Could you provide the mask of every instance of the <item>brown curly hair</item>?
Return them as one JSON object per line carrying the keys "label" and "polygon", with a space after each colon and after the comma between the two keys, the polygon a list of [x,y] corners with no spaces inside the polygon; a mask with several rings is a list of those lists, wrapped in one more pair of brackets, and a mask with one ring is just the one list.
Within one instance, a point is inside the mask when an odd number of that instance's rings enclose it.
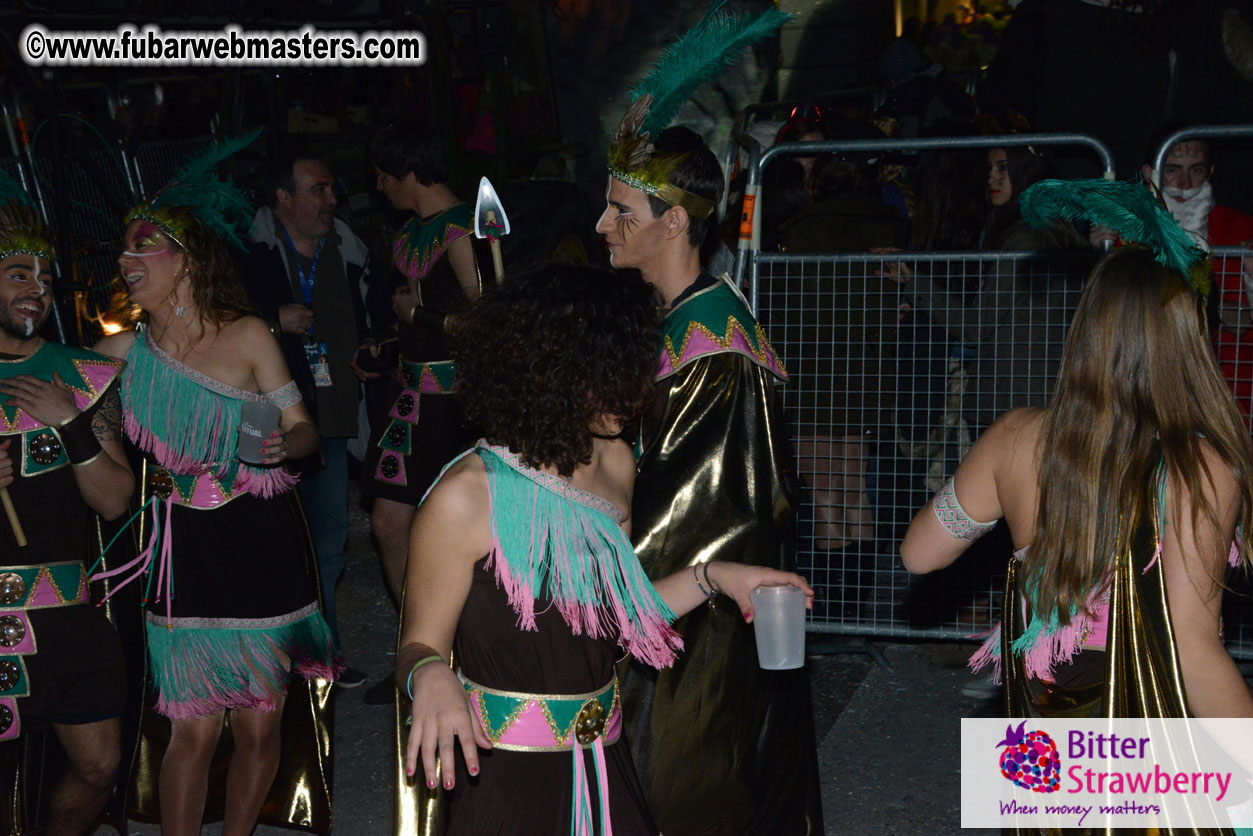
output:
{"label": "brown curly hair", "polygon": [[556,265],[510,279],[502,286],[486,294],[458,328],[452,344],[459,389],[467,416],[482,427],[489,442],[507,446],[532,467],[554,466],[560,475],[569,477],[579,464],[590,463],[596,419],[608,415],[627,422],[642,413],[654,394],[653,380],[660,343],[660,318],[653,290],[637,277],[587,267]]}
{"label": "brown curly hair", "polygon": [[220,327],[255,312],[237,275],[235,262],[228,248],[228,244],[197,220],[186,226],[182,248],[188,259],[192,296],[205,321]]}

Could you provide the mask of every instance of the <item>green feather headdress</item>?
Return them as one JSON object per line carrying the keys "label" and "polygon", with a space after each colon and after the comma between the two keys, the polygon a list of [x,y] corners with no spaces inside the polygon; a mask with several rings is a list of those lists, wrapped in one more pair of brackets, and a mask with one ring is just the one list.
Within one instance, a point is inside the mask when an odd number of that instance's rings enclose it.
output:
{"label": "green feather headdress", "polygon": [[52,238],[34,202],[23,188],[5,172],[0,171],[0,259],[19,254],[30,254],[51,262],[55,259]]}
{"label": "green feather headdress", "polygon": [[612,177],[671,204],[682,206],[695,217],[704,219],[714,212],[713,203],[671,184],[670,177],[687,154],[656,154],[651,139],[667,128],[684,103],[705,83],[716,78],[728,67],[740,59],[745,48],[770,38],[790,16],[773,5],[756,13],[734,14],[723,10],[727,0],[717,0],[698,24],[667,48],[647,75],[632,90],[632,104],[623,119],[609,151],[608,166]]}
{"label": "green feather headdress", "polygon": [[1114,229],[1124,241],[1145,245],[1152,249],[1159,263],[1180,273],[1189,286],[1202,297],[1207,297],[1213,285],[1208,252],[1178,223],[1144,184],[1099,179],[1081,180],[1044,180],[1025,190],[1020,199],[1020,209],[1024,220],[1036,228],[1046,227],[1055,219],[1073,220],[1080,219]]}
{"label": "green feather headdress", "polygon": [[188,162],[155,196],[132,209],[126,216],[124,224],[140,219],[153,223],[180,246],[185,248],[186,232],[193,223],[200,223],[211,232],[241,249],[247,249],[240,235],[251,223],[253,211],[247,196],[229,179],[219,179],[216,168],[219,163],[253,142],[262,131],[258,129],[251,133],[216,144]]}

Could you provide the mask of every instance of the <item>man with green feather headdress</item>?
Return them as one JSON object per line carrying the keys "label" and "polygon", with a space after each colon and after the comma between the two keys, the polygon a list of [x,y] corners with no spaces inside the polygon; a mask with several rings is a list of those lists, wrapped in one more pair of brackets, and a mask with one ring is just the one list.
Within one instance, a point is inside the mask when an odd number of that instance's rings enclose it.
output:
{"label": "man with green feather headdress", "polygon": [[[123,364],[87,350],[46,341],[39,333],[51,311],[52,240],[29,197],[11,178],[0,173],[0,495],[7,519],[0,519],[0,683],[0,741],[15,741],[25,730],[51,727],[68,755],[68,770],[52,790],[46,827],[50,834],[81,834],[91,829],[113,791],[121,758],[121,717],[126,699],[125,668],[120,642],[103,609],[92,606],[83,559],[98,551],[94,515],[113,520],[125,511],[135,482],[121,444],[121,412],[117,382]],[[23,834],[41,811],[25,808],[15,771],[21,759],[13,742],[0,749],[0,782],[13,794],[0,803],[0,828],[7,834]]]}
{"label": "man with green feather headdress", "polygon": [[[711,238],[723,175],[715,156],[692,130],[667,126],[694,90],[741,56],[745,47],[772,35],[786,16],[773,7],[753,15],[727,15],[718,2],[699,24],[668,49],[651,73],[633,91],[634,100],[610,149],[607,207],[598,224],[615,268],[636,269],[659,292],[666,315],[656,377],[657,401],[642,426],[632,528],[636,550],[648,575],[655,579],[712,559],[794,569],[793,517],[799,489],[774,387],[787,380],[783,366],[736,288],[702,268],[702,246]],[[629,738],[653,814],[664,834],[822,833],[820,797],[807,672],[770,672],[758,668],[751,625],[711,593],[709,605],[676,621],[687,651],[672,668],[658,671],[631,663],[623,673],[622,696]]]}

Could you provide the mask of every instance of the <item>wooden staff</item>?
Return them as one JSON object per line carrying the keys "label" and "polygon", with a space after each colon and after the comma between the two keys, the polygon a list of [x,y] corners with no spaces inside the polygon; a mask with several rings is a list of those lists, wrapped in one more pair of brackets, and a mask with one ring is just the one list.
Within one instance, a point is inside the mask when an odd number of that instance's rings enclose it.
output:
{"label": "wooden staff", "polygon": [[4,510],[18,546],[23,547],[27,546],[27,541],[8,490],[5,486],[4,488],[0,488],[0,504],[3,504]]}

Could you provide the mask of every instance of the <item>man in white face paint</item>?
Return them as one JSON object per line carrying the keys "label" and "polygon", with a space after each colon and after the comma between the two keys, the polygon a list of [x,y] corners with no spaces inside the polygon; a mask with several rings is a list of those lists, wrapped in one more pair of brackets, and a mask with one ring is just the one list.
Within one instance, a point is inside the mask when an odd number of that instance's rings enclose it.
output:
{"label": "man in white face paint", "polygon": [[[93,607],[84,562],[99,554],[94,516],[114,519],[126,512],[135,483],[120,442],[121,416],[118,381],[123,364],[84,349],[48,342],[39,334],[51,311],[50,268],[53,253],[49,237],[25,195],[8,177],[0,176],[0,496],[6,507],[0,523],[0,739],[15,740],[31,729],[52,728],[68,755],[68,769],[48,791],[32,797],[49,797],[45,832],[72,835],[90,832],[115,786],[121,756],[120,719],[126,700],[126,673],[120,642],[103,609]],[[21,832],[7,816],[31,803],[17,797],[14,746],[0,748],[0,830]]]}

